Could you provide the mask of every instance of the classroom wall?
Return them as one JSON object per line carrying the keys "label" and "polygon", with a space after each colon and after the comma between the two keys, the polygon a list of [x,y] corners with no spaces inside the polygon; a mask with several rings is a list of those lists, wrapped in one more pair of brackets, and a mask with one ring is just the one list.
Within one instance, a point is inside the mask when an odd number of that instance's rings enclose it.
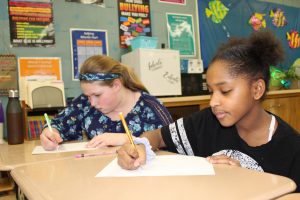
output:
{"label": "classroom wall", "polygon": [[[119,48],[119,34],[118,19],[117,0],[104,0],[105,7],[101,7],[96,5],[91,5],[68,2],[64,0],[53,0],[53,5],[55,36],[56,44],[52,47],[10,47],[10,38],[7,3],[7,0],[0,0],[0,54],[14,54],[18,57],[61,57],[62,65],[62,74],[65,85],[65,90],[66,98],[78,96],[81,93],[78,81],[72,81],[72,66],[70,42],[70,28],[95,29],[103,29],[108,31],[108,43],[109,55],[115,59],[120,60],[121,56],[129,50]],[[209,62],[220,43],[228,39],[222,26],[217,26],[211,23],[210,19],[206,19],[205,10],[210,0],[186,0],[186,6],[163,3],[159,3],[158,0],[150,0],[152,31],[152,35],[158,38],[158,47],[163,43],[167,44],[166,12],[173,13],[189,14],[193,16],[196,44],[196,57],[204,59],[204,67],[207,67]],[[291,24],[295,24],[294,27],[299,31],[300,14],[299,10],[300,4],[300,0],[243,0],[239,1],[231,0],[221,0],[227,6],[235,2],[230,8],[240,8],[234,6],[238,4],[247,4],[249,2],[256,4],[256,9],[252,8],[246,13],[250,14],[250,11],[265,11],[271,8],[281,7],[288,10],[286,14],[294,16],[288,25],[292,28]],[[244,20],[248,19],[242,9],[237,9],[236,17],[230,17],[231,15],[224,19],[224,23],[230,31],[230,26],[235,30],[240,30],[238,33],[230,35],[246,35],[250,33],[252,29],[246,23],[241,26],[237,26],[235,20],[239,19],[238,13],[243,14]],[[290,59],[289,55],[299,56],[300,47],[296,50],[288,50],[288,62],[284,65],[289,66],[293,59]],[[200,49],[198,19],[198,14],[200,23],[202,52]],[[7,97],[0,97],[5,109],[7,102]],[[283,41],[285,41],[284,32],[280,33]],[[237,27],[244,27],[241,30]]]}
{"label": "classroom wall", "polygon": [[[54,0],[53,5],[55,36],[56,44],[52,47],[10,47],[10,37],[8,15],[7,0],[0,0],[0,54],[14,54],[18,57],[61,57],[62,71],[62,76],[64,81],[66,98],[79,96],[80,92],[79,81],[72,81],[72,66],[69,28],[98,29],[102,29],[107,30],[108,36],[108,42],[109,56],[119,60],[123,54],[128,52],[128,49],[119,49],[118,7],[117,0],[104,0],[105,7],[101,7],[96,5],[90,4],[91,5],[77,3],[65,2],[65,0]],[[196,1],[192,0],[186,1],[186,6],[163,3],[159,3],[158,0],[150,0],[152,31],[152,35],[158,38],[158,46],[160,47],[162,42],[163,43],[167,44],[166,12],[188,14],[193,15],[196,44],[196,50],[198,56],[199,54],[199,46],[197,20],[196,7]],[[0,97],[5,109],[7,102],[7,97]]]}
{"label": "classroom wall", "polygon": [[[47,56],[52,57],[61,57],[62,61],[62,67],[63,79],[65,83],[65,89],[66,97],[74,97],[80,94],[79,81],[72,81],[72,66],[70,44],[69,29],[72,28],[97,29],[104,29],[108,31],[108,35],[109,55],[115,59],[120,60],[122,54],[126,53],[128,50],[119,48],[119,40],[118,13],[117,0],[105,0],[104,2],[105,8],[95,5],[91,5],[76,3],[65,2],[65,0],[57,0],[53,1],[53,7],[55,30],[55,37],[56,43],[54,47],[45,48],[41,47],[30,47],[32,48],[17,47],[11,48],[10,45],[9,26],[7,4],[7,0],[0,0],[0,53],[11,53],[15,54],[19,57],[43,57]],[[168,12],[190,14],[194,16],[194,24],[196,21],[196,1],[187,1],[186,6],[163,3],[158,3],[158,0],[150,0],[152,31],[152,35],[158,38],[159,48],[161,43],[167,44],[166,18],[165,13]],[[198,28],[195,28],[196,36],[198,33]],[[196,43],[199,43],[197,36],[196,38]],[[199,53],[199,48],[197,48],[197,56]]]}

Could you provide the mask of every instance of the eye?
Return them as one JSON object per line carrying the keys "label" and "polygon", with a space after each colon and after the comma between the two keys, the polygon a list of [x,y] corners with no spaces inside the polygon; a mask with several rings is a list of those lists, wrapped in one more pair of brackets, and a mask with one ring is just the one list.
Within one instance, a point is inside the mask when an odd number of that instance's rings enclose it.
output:
{"label": "eye", "polygon": [[220,92],[225,95],[230,93],[232,91],[230,90],[224,90]]}

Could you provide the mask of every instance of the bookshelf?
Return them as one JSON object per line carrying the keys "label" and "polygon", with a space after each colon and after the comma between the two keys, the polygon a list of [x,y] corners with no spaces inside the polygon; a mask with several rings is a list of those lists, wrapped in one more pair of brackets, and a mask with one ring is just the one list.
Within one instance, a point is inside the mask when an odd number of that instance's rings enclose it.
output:
{"label": "bookshelf", "polygon": [[50,119],[54,118],[64,107],[54,107],[40,108],[36,108],[32,109],[29,107],[23,102],[22,102],[23,122],[23,127],[24,139],[27,140],[34,140],[39,139],[39,136],[45,123],[44,113],[47,113]]}

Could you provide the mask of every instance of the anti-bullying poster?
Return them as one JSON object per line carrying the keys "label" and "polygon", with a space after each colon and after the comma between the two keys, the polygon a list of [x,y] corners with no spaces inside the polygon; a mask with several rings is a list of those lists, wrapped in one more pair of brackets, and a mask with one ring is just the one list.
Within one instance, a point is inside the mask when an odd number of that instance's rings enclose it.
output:
{"label": "anti-bullying poster", "polygon": [[43,47],[53,46],[55,43],[55,34],[53,20],[53,6],[51,0],[8,0],[9,21],[10,25],[10,34],[11,46],[16,47],[36,47],[45,46]]}
{"label": "anti-bullying poster", "polygon": [[150,7],[149,0],[119,0],[118,2],[119,18],[119,27],[120,47],[123,48],[127,48],[129,43],[127,42],[131,39],[138,36],[150,36],[152,35],[151,30],[150,11]]}

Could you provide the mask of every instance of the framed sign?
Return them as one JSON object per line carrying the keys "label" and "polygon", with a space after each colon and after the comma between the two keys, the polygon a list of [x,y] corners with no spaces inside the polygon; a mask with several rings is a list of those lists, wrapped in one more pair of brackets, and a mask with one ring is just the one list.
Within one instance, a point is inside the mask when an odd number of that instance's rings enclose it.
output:
{"label": "framed sign", "polygon": [[157,2],[166,3],[173,4],[182,5],[186,5],[186,0],[160,0]]}
{"label": "framed sign", "polygon": [[83,29],[70,29],[71,46],[72,60],[72,79],[74,80],[78,80],[79,76],[80,67],[85,60],[90,57],[94,55],[108,55],[108,50],[107,31],[105,30]]}
{"label": "framed sign", "polygon": [[167,19],[168,41],[170,49],[179,50],[181,56],[184,57],[194,57],[196,54],[195,43],[194,28],[193,19],[192,15],[173,13],[166,13]]}

